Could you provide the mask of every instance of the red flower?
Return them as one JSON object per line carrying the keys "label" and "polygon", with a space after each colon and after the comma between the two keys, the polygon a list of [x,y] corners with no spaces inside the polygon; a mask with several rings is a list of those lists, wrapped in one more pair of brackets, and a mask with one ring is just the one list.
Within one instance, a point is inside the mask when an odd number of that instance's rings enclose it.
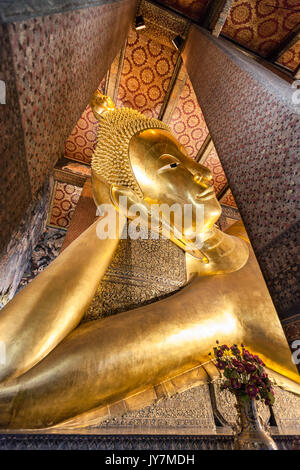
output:
{"label": "red flower", "polygon": [[264,384],[261,379],[257,376],[255,375],[251,375],[249,379],[249,382],[254,385],[259,386],[264,386]]}
{"label": "red flower", "polygon": [[255,398],[258,392],[258,387],[254,386],[256,385],[251,384],[247,384],[246,387],[246,392],[250,398]]}
{"label": "red flower", "polygon": [[256,371],[256,367],[255,365],[248,362],[244,362],[244,366],[247,373],[255,372]]}
{"label": "red flower", "polygon": [[240,389],[241,387],[241,383],[235,378],[230,378],[230,384],[231,388],[236,389]]}
{"label": "red flower", "polygon": [[233,358],[232,363],[235,367],[238,373],[243,373],[245,371],[245,367],[244,366],[241,362],[236,359],[234,359]]}
{"label": "red flower", "polygon": [[256,363],[257,362],[259,364],[264,366],[265,365],[261,359],[260,360],[259,356],[255,355],[253,357]]}
{"label": "red flower", "polygon": [[248,350],[244,349],[243,352],[243,358],[244,360],[252,362],[253,361],[253,357],[252,354],[250,354]]}
{"label": "red flower", "polygon": [[245,368],[241,362],[237,367],[236,365],[236,368],[237,372],[241,374],[245,372]]}
{"label": "red flower", "polygon": [[226,366],[226,362],[221,360],[218,360],[216,364],[216,367],[221,370],[224,370]]}

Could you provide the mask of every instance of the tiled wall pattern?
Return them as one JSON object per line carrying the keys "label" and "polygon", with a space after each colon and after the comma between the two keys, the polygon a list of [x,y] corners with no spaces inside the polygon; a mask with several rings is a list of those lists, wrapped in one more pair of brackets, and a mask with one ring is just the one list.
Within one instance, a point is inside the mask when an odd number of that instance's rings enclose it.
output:
{"label": "tiled wall pattern", "polygon": [[89,105],[88,105],[68,138],[65,143],[65,151],[64,153],[65,157],[85,163],[90,163],[93,152],[96,142],[98,121],[94,116],[92,110]]}
{"label": "tiled wall pattern", "polygon": [[[16,83],[18,92],[31,186],[34,195],[50,172],[58,157],[63,154],[65,140],[82,113],[90,98],[125,39],[135,7],[135,0],[125,0],[104,5],[36,18],[22,22],[13,23],[8,26],[14,64],[17,75]],[[95,41],[96,36],[102,39]],[[81,47],[84,43],[88,47]]]}
{"label": "tiled wall pattern", "polygon": [[[289,344],[294,343],[292,342],[300,338],[300,315],[296,315],[285,319],[282,322],[283,328],[287,337]],[[297,343],[295,349],[298,349],[298,345]]]}
{"label": "tiled wall pattern", "polygon": [[[210,169],[212,173],[213,177],[213,183],[216,194],[218,195],[223,188],[224,188],[227,183],[227,180],[221,163],[216,150],[214,145],[204,163],[204,165]],[[234,204],[227,204],[229,205],[233,205]],[[234,207],[236,207],[235,203]]]}
{"label": "tiled wall pattern", "polygon": [[[201,107],[205,114],[207,123],[236,201],[250,227],[248,231],[257,249],[261,249],[297,221],[296,208],[296,186],[298,175],[297,157],[299,148],[299,130],[300,118],[264,87],[230,58],[226,53],[195,28],[192,33],[185,55],[185,59],[188,71]],[[191,48],[192,44],[204,53],[196,55]],[[215,93],[216,83],[219,87],[219,94]],[[200,67],[200,63],[206,66]]]}
{"label": "tiled wall pattern", "polygon": [[217,222],[218,227],[223,231],[227,230],[229,227],[237,221],[241,219],[238,209],[235,208],[221,203],[222,211],[222,212],[221,216]]}
{"label": "tiled wall pattern", "polygon": [[[96,143],[98,122],[93,113],[91,108],[88,104],[65,143],[65,151],[64,153],[65,157],[85,163],[90,163],[94,148]],[[105,77],[101,82],[98,88],[104,94],[105,81]]]}
{"label": "tiled wall pattern", "polygon": [[151,3],[146,0],[141,0],[139,8],[139,14],[143,16],[146,28],[145,30],[140,30],[141,33],[145,33],[155,41],[168,47],[174,47],[172,44],[172,39],[178,35],[185,38],[187,34],[187,23],[185,19],[170,11],[161,8],[153,3]]}
{"label": "tiled wall pattern", "polygon": [[231,190],[229,188],[221,199],[220,202],[222,205],[230,206],[236,208],[237,208],[237,205],[234,198]]}
{"label": "tiled wall pattern", "polygon": [[[149,116],[158,117],[160,110],[165,99],[178,56],[178,52],[171,43],[171,39],[178,33],[185,35],[185,26],[181,19],[175,19],[170,13],[160,10],[154,5],[143,2],[140,7],[146,23],[146,29],[140,31],[130,30],[125,49],[123,61],[115,60],[109,74],[109,88],[113,91],[112,77],[121,77],[117,92],[117,107],[128,106],[138,110]],[[170,109],[162,116],[163,120],[169,124],[181,144],[185,146],[190,156],[195,158],[209,132],[201,110],[184,66],[181,66],[168,105]],[[89,106],[88,105],[66,142],[65,149],[65,157],[89,164],[96,141],[97,123]],[[216,193],[219,193],[226,183],[226,178],[215,149],[210,154],[207,164],[213,173]],[[98,88],[104,92],[104,80]]]}
{"label": "tiled wall pattern", "polygon": [[298,0],[274,0],[270,1],[262,0],[235,0],[223,29],[222,34],[231,38],[250,49],[255,51],[264,56],[270,54],[275,50],[300,22],[300,5]]}
{"label": "tiled wall pattern", "polygon": [[136,109],[149,117],[158,117],[174,68],[178,55],[178,51],[173,48],[167,46],[152,38],[145,33],[131,29],[128,37],[122,72],[118,94],[117,105],[130,107]]}
{"label": "tiled wall pattern", "polygon": [[81,193],[82,188],[73,185],[60,182],[56,182],[56,187],[55,185],[51,209],[50,210],[50,216],[48,222],[49,226],[59,227],[64,229],[68,228],[73,215]]}
{"label": "tiled wall pattern", "polygon": [[[228,17],[224,19],[225,23],[219,18],[221,34],[250,49],[261,55],[266,57],[270,56],[278,50],[290,37],[299,28],[300,20],[300,5],[299,0],[231,0],[231,2],[227,2],[229,13]],[[180,12],[200,24],[204,18],[207,21],[210,8],[214,9],[214,2],[217,7],[218,2],[211,0],[159,0],[159,2]],[[294,72],[300,63],[299,50],[299,41],[298,44],[291,47],[277,60],[278,64],[282,65]]]}
{"label": "tiled wall pattern", "polygon": [[94,7],[25,19],[0,26],[1,55],[0,66],[0,80],[5,80],[7,93],[5,105],[0,105],[1,159],[1,207],[0,252],[7,254],[9,240],[13,240],[16,232],[20,238],[22,230],[25,244],[30,226],[23,223],[24,214],[34,211],[39,192],[51,173],[57,159],[63,155],[65,141],[109,66],[113,58],[125,40],[131,19],[135,13],[136,0],[121,0]]}
{"label": "tiled wall pattern", "polygon": [[175,135],[179,141],[186,149],[188,153],[191,157],[195,158],[209,132],[201,110],[190,81],[188,77],[181,93],[172,117],[169,124]]}
{"label": "tiled wall pattern", "polygon": [[299,40],[280,57],[277,61],[277,63],[286,67],[294,71],[296,70],[300,63],[300,40]]}
{"label": "tiled wall pattern", "polygon": [[0,104],[0,132],[1,152],[0,193],[0,257],[5,249],[9,240],[17,229],[20,222],[23,217],[26,210],[32,203],[32,198],[29,179],[23,135],[22,126],[20,120],[20,110],[18,100],[18,94],[15,79],[15,74],[8,34],[7,25],[0,25],[0,49],[1,53],[0,68],[0,78],[6,85],[6,104]]}
{"label": "tiled wall pattern", "polygon": [[[297,158],[300,146],[300,117],[269,91],[267,86],[263,86],[234,60],[235,54],[232,49],[230,57],[210,39],[194,27],[185,51],[185,63],[222,163],[271,294],[275,305],[281,318],[299,314],[300,298],[298,265],[296,261],[299,218],[296,211],[296,186],[299,176]],[[219,91],[216,95],[216,85]]]}

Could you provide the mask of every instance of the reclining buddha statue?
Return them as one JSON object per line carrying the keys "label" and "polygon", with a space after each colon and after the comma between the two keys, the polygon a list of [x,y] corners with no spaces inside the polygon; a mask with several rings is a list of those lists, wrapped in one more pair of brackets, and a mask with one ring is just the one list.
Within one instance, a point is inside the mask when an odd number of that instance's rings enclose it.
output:
{"label": "reclining buddha statue", "polygon": [[[92,178],[93,196],[97,207],[112,208],[101,213],[98,219],[74,241],[42,272],[7,304],[0,313],[0,340],[5,349],[5,361],[0,362],[0,429],[36,429],[62,425],[88,413],[95,413],[102,407],[131,396],[210,361],[209,354],[217,339],[222,343],[244,343],[252,353],[259,354],[281,385],[296,393],[300,393],[300,380],[281,326],[246,235],[240,226],[225,234],[215,226],[222,210],[213,191],[211,171],[190,158],[165,124],[128,108],[117,109],[109,98],[97,92],[90,103],[99,123],[97,144],[92,160]],[[146,225],[153,206],[168,207],[175,205],[192,207],[189,223],[182,225],[172,213],[168,220],[162,208],[162,221],[157,230],[163,235],[168,228],[171,240],[184,250],[186,259],[186,285],[175,293],[157,301],[111,316],[87,322],[81,322],[110,263],[126,224],[122,203],[125,197],[130,220],[130,207],[138,205]],[[108,215],[116,217],[118,226],[114,237],[99,236],[99,225]],[[200,232],[195,234],[197,227],[196,215],[199,208],[204,208]]]}

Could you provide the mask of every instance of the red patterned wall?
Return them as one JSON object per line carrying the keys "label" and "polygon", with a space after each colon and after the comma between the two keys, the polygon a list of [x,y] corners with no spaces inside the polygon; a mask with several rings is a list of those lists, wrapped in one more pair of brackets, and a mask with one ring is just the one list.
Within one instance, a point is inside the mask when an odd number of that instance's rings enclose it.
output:
{"label": "red patterned wall", "polygon": [[37,192],[51,172],[56,161],[63,153],[65,140],[82,112],[91,95],[98,85],[125,38],[135,9],[135,0],[125,0],[94,7],[34,18],[9,24],[8,30],[15,69],[16,80],[30,182],[33,196]]}
{"label": "red patterned wall", "polygon": [[182,91],[170,122],[169,124],[178,140],[186,149],[191,157],[195,158],[209,132],[189,78],[188,77]]}
{"label": "red patterned wall", "polygon": [[230,189],[228,189],[228,190],[220,201],[221,204],[237,208],[237,206],[234,198]]}
{"label": "red patterned wall", "polygon": [[56,182],[52,203],[49,221],[48,220],[49,225],[66,229],[68,228],[76,206],[78,202],[82,189],[83,188],[69,184],[60,182]]}
{"label": "red patterned wall", "polygon": [[168,47],[155,40],[143,32],[131,30],[129,34],[126,49],[118,94],[117,103],[119,107],[124,106],[131,107],[138,110],[149,117],[158,117],[174,68],[178,55],[178,51]]}
{"label": "red patterned wall", "polygon": [[[210,169],[212,173],[213,177],[213,182],[215,191],[217,196],[227,183],[227,180],[222,166],[215,148],[214,145],[205,161],[204,165]],[[236,207],[235,203],[233,204],[227,204]]]}
{"label": "red patterned wall", "polygon": [[300,39],[296,44],[286,51],[277,61],[280,64],[288,68],[293,71],[295,71],[299,65],[300,63]]}
{"label": "red patterned wall", "polygon": [[[93,152],[96,142],[98,122],[93,113],[89,105],[88,105],[72,131],[65,144],[65,157],[68,158],[86,163],[90,163]],[[105,77],[97,88],[104,94],[105,81]]]}

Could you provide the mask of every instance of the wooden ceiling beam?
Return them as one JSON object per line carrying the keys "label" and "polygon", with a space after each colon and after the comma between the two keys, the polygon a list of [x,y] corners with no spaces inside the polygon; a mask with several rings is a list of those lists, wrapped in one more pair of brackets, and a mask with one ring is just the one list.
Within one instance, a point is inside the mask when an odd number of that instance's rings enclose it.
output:
{"label": "wooden ceiling beam", "polygon": [[271,62],[270,60],[263,57],[256,52],[240,44],[233,39],[229,37],[225,36],[221,33],[221,37],[226,41],[231,43],[234,48],[245,54],[250,57],[255,61],[259,63],[290,83],[294,82],[293,81],[293,75],[291,71],[277,63]]}
{"label": "wooden ceiling beam", "polygon": [[233,5],[234,1],[235,0],[225,0],[219,11],[216,16],[215,16],[211,25],[212,33],[215,37],[219,37],[225,23]]}
{"label": "wooden ceiling beam", "polygon": [[300,28],[298,25],[297,28],[293,30],[279,46],[276,50],[271,53],[267,59],[268,60],[272,62],[274,62],[280,58],[284,53],[296,44],[300,39]]}
{"label": "wooden ceiling beam", "polygon": [[165,4],[158,0],[146,0],[147,2],[155,5],[163,10],[168,11],[168,12],[176,15],[187,21],[190,24],[201,25],[200,21],[197,21],[191,18],[175,8],[174,8],[171,6]]}
{"label": "wooden ceiling beam", "polygon": [[169,103],[172,92],[176,83],[177,78],[181,67],[183,62],[180,53],[178,57],[173,72],[170,82],[161,107],[158,118],[159,120],[163,120],[164,118],[165,113]]}
{"label": "wooden ceiling beam", "polygon": [[107,72],[105,85],[104,94],[110,96],[113,101],[116,102],[118,94],[120,79],[123,67],[125,52],[127,44],[127,40],[117,55],[111,65]]}
{"label": "wooden ceiling beam", "polygon": [[217,196],[217,198],[219,201],[224,197],[226,193],[229,188],[229,184],[227,182],[225,185],[220,191]]}
{"label": "wooden ceiling beam", "polygon": [[217,19],[219,16],[226,2],[226,0],[212,0],[209,4],[205,15],[202,21],[202,22],[201,26],[207,29],[212,30],[213,28],[213,24],[216,23]]}
{"label": "wooden ceiling beam", "polygon": [[195,159],[198,163],[203,164],[205,163],[205,161],[213,146],[213,142],[211,137],[210,134],[208,134],[200,149],[199,150],[197,155]]}
{"label": "wooden ceiling beam", "polygon": [[55,166],[54,171],[54,180],[60,182],[70,184],[75,186],[82,187],[88,178],[90,178],[90,174],[86,173],[87,174],[81,174],[75,170],[72,170],[72,164],[82,168],[83,169],[90,169],[89,165],[85,164],[85,163],[74,160],[65,157],[61,157],[58,161]]}

